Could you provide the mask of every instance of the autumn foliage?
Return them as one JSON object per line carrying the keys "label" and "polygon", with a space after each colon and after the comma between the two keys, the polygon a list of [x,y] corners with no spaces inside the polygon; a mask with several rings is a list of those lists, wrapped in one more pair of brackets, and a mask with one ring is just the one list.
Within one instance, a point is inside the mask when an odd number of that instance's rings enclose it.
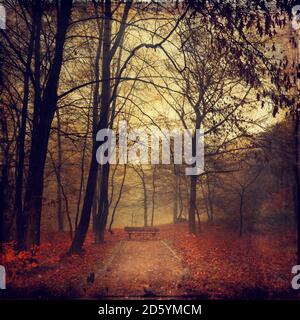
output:
{"label": "autumn foliage", "polygon": [[190,235],[183,226],[166,227],[166,239],[177,239],[172,242],[177,251],[181,253],[184,263],[190,270],[190,276],[182,283],[188,289],[187,294],[194,296],[198,295],[205,298],[232,298],[236,297],[249,299],[254,298],[278,298],[291,297],[296,293],[290,288],[291,274],[290,266],[294,265],[296,260],[294,246],[295,238],[293,233],[283,234],[274,234],[270,233],[251,235],[246,235],[242,238],[238,237],[236,233],[220,228],[206,226],[199,236]]}
{"label": "autumn foliage", "polygon": [[[235,233],[216,226],[205,226],[204,230],[197,236],[191,235],[187,232],[186,223],[162,226],[160,238],[176,251],[181,259],[182,268],[186,271],[178,286],[180,294],[187,296],[218,299],[223,298],[287,298],[294,297],[295,293],[290,287],[291,275],[290,266],[294,265],[295,259],[294,243],[295,239],[293,233],[245,235],[241,238]],[[103,244],[94,244],[93,234],[89,234],[85,249],[81,255],[66,256],[66,252],[70,243],[66,235],[60,235],[56,234],[48,237],[40,247],[27,252],[16,253],[13,248],[13,243],[5,243],[5,252],[1,259],[6,266],[8,277],[8,285],[7,297],[29,297],[33,298],[52,297],[88,297],[105,292],[103,281],[97,274],[110,258],[119,242],[129,240],[123,230],[116,229],[112,235],[107,234],[107,241]],[[112,287],[117,286],[116,280],[112,278],[104,282]],[[90,284],[88,280],[90,274],[96,274],[95,282]]]}

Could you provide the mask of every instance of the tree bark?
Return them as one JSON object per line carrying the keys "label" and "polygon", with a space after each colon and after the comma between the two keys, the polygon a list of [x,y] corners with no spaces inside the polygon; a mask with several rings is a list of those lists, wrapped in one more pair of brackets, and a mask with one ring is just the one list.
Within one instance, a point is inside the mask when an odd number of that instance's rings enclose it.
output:
{"label": "tree bark", "polygon": [[143,173],[142,180],[143,187],[144,201],[143,200],[144,208],[144,227],[147,227],[148,225],[148,201],[147,190],[145,178]]}
{"label": "tree bark", "polygon": [[[189,214],[189,233],[194,234],[196,234],[196,217],[197,207],[196,203],[197,199],[197,175],[192,175],[190,178],[190,193]],[[199,110],[199,106],[198,104],[193,107],[196,115],[195,131],[193,132],[192,141],[192,155],[196,157],[197,147],[197,130],[200,129],[201,123],[201,115]]]}
{"label": "tree bark", "polygon": [[64,215],[62,205],[62,187],[61,176],[62,156],[62,148],[61,141],[60,128],[61,130],[60,119],[59,111],[58,108],[56,112],[57,118],[57,139],[58,155],[57,176],[57,214],[58,226],[58,230],[60,233],[64,232]]}
{"label": "tree bark", "polygon": [[10,194],[9,174],[8,159],[9,161],[8,144],[8,137],[7,124],[7,120],[2,108],[0,108],[0,125],[1,129],[0,134],[1,147],[0,152],[0,169],[1,167],[0,175],[0,206],[0,246],[2,246],[2,242],[9,241],[9,234],[10,228],[9,217],[11,213],[9,204]]}
{"label": "tree bark", "polygon": [[99,166],[98,168],[98,172],[96,173],[98,176],[96,181],[95,190],[95,194],[93,199],[92,212],[92,222],[93,232],[96,233],[97,231],[97,223],[96,219],[98,206],[99,205],[98,200],[98,192],[100,179],[99,172]]}
{"label": "tree bark", "polygon": [[28,104],[29,100],[30,78],[29,74],[31,66],[31,62],[33,54],[34,43],[35,29],[35,19],[33,19],[32,24],[32,30],[25,69],[24,76],[23,99],[22,103],[21,124],[19,133],[18,137],[17,148],[17,162],[16,175],[15,198],[16,226],[16,245],[17,249],[22,249],[22,245],[25,235],[25,228],[24,230],[25,223],[23,213],[23,187],[24,171],[25,149],[26,124],[27,122]]}
{"label": "tree bark", "polygon": [[[40,245],[40,228],[43,192],[43,179],[51,125],[53,120],[57,105],[57,94],[59,79],[63,58],[63,50],[72,7],[72,0],[68,0],[57,3],[58,19],[56,37],[55,49],[52,66],[51,65],[43,94],[41,96],[40,88],[40,84],[36,76],[35,91],[34,114],[31,146],[30,150],[28,176],[27,184],[24,203],[24,218],[25,240],[24,238],[21,245],[24,249],[28,249],[32,245]],[[40,51],[39,45],[41,29],[39,26],[37,33],[35,52]],[[37,6],[36,10],[40,11],[39,16],[41,20],[42,13],[41,4],[36,2]],[[40,61],[35,61],[36,75],[40,73],[39,66]],[[35,59],[37,58],[35,53]]]}
{"label": "tree bark", "polygon": [[203,184],[203,180],[201,180],[200,183],[201,188],[202,192],[203,200],[204,198],[205,207],[207,215],[208,220],[209,222],[211,218],[210,215],[210,210],[208,202],[208,195],[205,194],[205,190]]}
{"label": "tree bark", "polygon": [[299,161],[299,133],[300,135],[299,128],[299,113],[298,106],[297,106],[295,111],[293,128],[294,148],[294,169],[295,191],[294,196],[295,212],[296,220],[297,242],[297,262],[300,266],[300,203],[299,205],[300,197],[300,182]]}
{"label": "tree bark", "polygon": [[104,242],[104,235],[107,222],[107,220],[109,212],[108,189],[109,185],[109,178],[110,166],[108,162],[107,164],[103,165],[102,168],[101,183],[100,188],[99,209],[98,213],[96,217],[96,221],[97,225],[96,230],[96,243],[100,243]]}
{"label": "tree bark", "polygon": [[152,182],[152,206],[151,223],[152,228],[154,224],[155,208],[155,203],[156,187],[155,183],[156,177],[156,167],[155,165],[153,169]]}
{"label": "tree bark", "polygon": [[243,233],[243,206],[244,196],[244,192],[243,189],[240,195],[240,202],[239,213],[240,217],[239,224],[239,236],[242,237]]}
{"label": "tree bark", "polygon": [[213,192],[211,184],[209,180],[209,176],[207,176],[207,187],[208,201],[209,210],[210,212],[209,217],[209,221],[212,225],[213,223],[214,216],[213,207]]}
{"label": "tree bark", "polygon": [[[92,127],[95,131],[108,128],[108,122],[110,99],[110,64],[111,60],[110,53],[111,29],[111,1],[105,1],[104,12],[103,41],[102,77],[102,89],[101,104],[100,119],[98,125]],[[93,142],[92,155],[84,200],[79,224],[73,241],[69,250],[69,254],[78,253],[82,251],[82,247],[88,230],[90,220],[91,210],[95,193],[96,182],[97,178],[98,164],[96,157],[96,150],[102,144],[95,141],[96,136],[96,132],[93,132]],[[98,212],[95,222],[100,229],[101,216]],[[102,184],[103,179],[105,179],[105,171],[103,166],[101,173],[102,180],[100,189],[105,188]],[[96,243],[100,239],[100,230],[96,234]],[[108,202],[107,195],[105,200]],[[102,197],[105,196],[102,192]],[[100,197],[100,201],[102,201],[101,196]]]}
{"label": "tree bark", "polygon": [[[104,16],[105,16],[103,28],[103,48],[102,71],[102,82],[101,105],[102,103],[100,118],[100,128],[108,128],[109,111],[111,94],[111,83],[110,79],[111,75],[111,56],[110,52],[111,40],[111,20],[112,16],[111,9],[111,2],[106,0],[104,7]],[[102,166],[99,206],[99,210],[96,217],[96,221],[98,228],[96,231],[96,242],[99,243],[104,241],[104,231],[106,226],[108,211],[108,194],[109,172],[110,167],[108,162]]]}
{"label": "tree bark", "polygon": [[174,176],[174,182],[173,199],[173,223],[175,223],[177,222],[178,214],[178,177],[175,173]]}
{"label": "tree bark", "polygon": [[189,233],[194,234],[196,234],[196,222],[195,218],[196,214],[196,192],[197,180],[197,176],[191,176],[190,181],[190,194],[189,213]]}
{"label": "tree bark", "polygon": [[124,171],[122,180],[120,188],[118,197],[114,206],[111,218],[111,221],[109,226],[109,230],[112,234],[112,226],[113,224],[116,211],[117,208],[122,196],[122,193],[125,181],[127,169],[127,165],[125,163],[124,167]]}

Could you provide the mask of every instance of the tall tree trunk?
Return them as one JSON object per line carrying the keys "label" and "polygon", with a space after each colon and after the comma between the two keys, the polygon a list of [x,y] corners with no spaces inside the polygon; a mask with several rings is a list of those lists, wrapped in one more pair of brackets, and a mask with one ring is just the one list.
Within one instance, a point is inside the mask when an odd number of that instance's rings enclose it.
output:
{"label": "tall tree trunk", "polygon": [[203,185],[203,181],[201,178],[200,184],[201,188],[204,201],[205,205],[206,212],[207,214],[207,218],[209,222],[211,218],[210,215],[210,210],[208,202],[208,194],[206,197],[205,190]]}
{"label": "tall tree trunk", "polygon": [[34,128],[32,135],[32,144],[30,153],[28,175],[27,186],[25,194],[24,207],[24,216],[27,218],[25,248],[23,249],[27,249],[32,245],[40,245],[40,228],[43,192],[43,178],[46,159],[48,143],[51,126],[49,117],[46,122],[40,122],[39,126]]}
{"label": "tall tree trunk", "polygon": [[69,226],[69,233],[70,239],[72,242],[73,236],[73,229],[72,222],[69,209],[69,203],[68,198],[64,190],[64,188],[62,184],[61,179],[58,179],[58,169],[56,166],[56,164],[52,155],[50,151],[49,153],[50,155],[57,180],[58,181],[61,183],[60,186],[61,193],[65,201],[65,209],[68,222]]}
{"label": "tall tree trunk", "polygon": [[0,246],[2,246],[2,242],[10,240],[8,237],[9,233],[9,216],[10,212],[9,207],[9,200],[10,196],[9,187],[9,178],[8,159],[9,155],[8,150],[8,141],[7,120],[2,108],[0,108],[0,125],[1,129],[0,134],[0,140],[1,144],[0,153],[0,166],[1,170],[0,175],[0,231]]}
{"label": "tall tree trunk", "polygon": [[96,231],[96,243],[100,243],[104,242],[104,235],[108,217],[109,211],[108,191],[109,183],[109,179],[110,165],[111,164],[107,163],[106,164],[102,166],[101,184],[100,187],[99,209],[98,213],[96,217],[97,226]]}
{"label": "tall tree trunk", "polygon": [[32,30],[25,69],[24,76],[23,99],[22,103],[21,124],[17,144],[17,161],[16,174],[15,197],[16,226],[16,241],[17,249],[22,249],[22,245],[24,240],[25,234],[25,228],[24,230],[25,223],[23,213],[23,188],[24,170],[25,150],[25,146],[26,128],[28,108],[29,96],[30,83],[29,82],[30,78],[29,75],[31,66],[31,62],[33,54],[34,43],[35,29],[35,19],[33,19],[32,24]]}
{"label": "tall tree trunk", "polygon": [[[127,1],[122,19],[121,26],[112,48],[110,48],[111,42],[111,22],[112,18],[111,7],[111,1],[107,0],[104,4],[103,44],[102,75],[101,107],[99,121],[96,131],[108,128],[108,122],[111,99],[111,85],[110,80],[111,74],[110,70],[112,57],[113,57],[116,50],[124,33],[126,24],[125,24],[131,4],[132,3]],[[89,175],[80,222],[73,241],[69,250],[69,254],[81,252],[82,248],[87,232],[90,219],[91,210],[96,184],[98,164],[96,160],[96,151],[104,142],[99,143],[94,140],[93,145],[92,157],[90,166]],[[96,219],[96,223],[99,228],[95,238],[96,242],[100,242],[103,241],[103,235],[107,220],[108,208],[108,186],[109,165],[101,167],[101,181],[99,205],[101,208],[98,213]],[[95,134],[93,138],[95,139]]]}
{"label": "tall tree trunk", "polygon": [[[38,92],[40,84],[35,84],[35,95],[33,127],[29,161],[28,177],[24,203],[24,210],[25,232],[26,238],[23,242],[23,249],[27,249],[32,245],[40,245],[40,230],[43,190],[43,179],[51,125],[53,120],[57,105],[57,93],[61,68],[63,60],[63,50],[72,7],[72,0],[66,0],[57,3],[58,18],[55,47],[53,61],[48,76],[44,91],[41,98],[41,92]],[[38,37],[35,41],[35,52],[39,52],[39,46],[41,29],[37,28]],[[40,61],[35,61],[35,66],[38,74]],[[35,9],[40,11],[40,19],[42,14],[39,2],[36,3],[38,7]]]}
{"label": "tall tree trunk", "polygon": [[[101,220],[100,223],[99,231],[96,242],[104,242],[104,235],[107,223],[109,212],[110,204],[108,200],[109,176],[110,168],[110,164],[108,163],[101,168],[104,173],[101,177],[101,186],[99,198],[99,204],[98,213],[103,217],[100,217]],[[113,98],[111,96],[111,92],[109,92],[110,100],[112,100],[110,120],[109,123],[109,128],[113,130],[113,125],[115,116],[117,101],[117,89],[115,89]],[[119,40],[120,44],[118,60],[116,69],[115,74],[116,78],[119,73],[122,54],[122,47],[124,38],[122,32]],[[123,18],[124,21],[124,16],[127,16],[127,11],[129,7],[126,6]],[[115,81],[115,86],[117,86],[117,78]],[[113,193],[111,199],[112,202]],[[115,214],[115,208],[114,211]]]}
{"label": "tall tree trunk", "polygon": [[214,213],[213,210],[213,192],[211,184],[209,180],[209,176],[207,176],[207,188],[208,200],[208,204],[210,213],[209,218],[210,223],[213,224]]}
{"label": "tall tree trunk", "polygon": [[5,203],[4,205],[5,193],[4,194],[5,187],[4,174],[5,168],[4,163],[1,163],[0,183],[0,256],[3,251],[4,233],[4,213]]}
{"label": "tall tree trunk", "polygon": [[[34,12],[33,19],[35,28],[31,31],[34,32],[33,39],[34,45],[34,77],[35,81],[34,88],[34,103],[33,120],[32,127],[33,125],[32,134],[29,161],[28,175],[26,188],[24,198],[24,205],[20,212],[17,210],[17,218],[16,222],[17,226],[17,250],[26,250],[29,245],[28,240],[29,218],[30,212],[34,210],[32,200],[31,202],[32,194],[32,186],[28,183],[31,183],[32,175],[30,169],[32,169],[33,163],[35,157],[34,150],[34,145],[39,118],[40,97],[41,93],[40,84],[40,43],[42,11],[41,7],[41,3],[35,1],[33,6]],[[20,210],[20,200],[22,203],[22,190],[20,190],[21,178],[20,172],[18,172],[19,176],[16,178],[20,180],[18,187],[16,201],[18,201],[17,207],[18,206]],[[24,123],[25,127],[26,129],[26,123]],[[22,161],[22,155],[21,158]]]}
{"label": "tall tree trunk", "polygon": [[239,213],[240,217],[239,222],[239,236],[242,237],[243,233],[243,225],[244,221],[243,216],[243,206],[244,196],[244,192],[243,189],[240,195],[240,202]]}
{"label": "tall tree trunk", "polygon": [[[105,16],[103,28],[103,48],[102,71],[102,80],[101,103],[102,104],[100,118],[100,128],[108,128],[109,109],[110,105],[111,91],[111,83],[110,79],[111,75],[111,55],[110,51],[111,41],[111,20],[112,16],[111,9],[111,2],[106,0],[104,7],[104,16]],[[96,242],[98,243],[103,242],[104,238],[104,232],[106,225],[108,213],[108,192],[109,176],[110,166],[108,162],[102,166],[99,206],[99,211],[96,218],[96,221],[99,229],[96,232]]]}
{"label": "tall tree trunk", "polygon": [[300,135],[299,128],[300,124],[299,123],[299,112],[298,110],[299,106],[297,106],[295,111],[293,128],[294,148],[294,168],[295,190],[294,194],[295,214],[296,218],[297,238],[297,262],[300,266],[300,203],[299,205],[300,197],[300,187],[299,156],[299,133]]}
{"label": "tall tree trunk", "polygon": [[96,173],[98,177],[97,178],[96,180],[95,193],[93,200],[92,211],[92,221],[93,233],[96,233],[97,231],[97,220],[96,222],[97,211],[99,204],[99,200],[98,193],[100,185],[100,171],[98,166],[98,172]]}
{"label": "tall tree trunk", "polygon": [[156,167],[155,165],[153,169],[152,182],[152,206],[151,223],[152,228],[154,224],[155,207],[155,203],[156,187],[155,183],[156,177]]}
{"label": "tall tree trunk", "polygon": [[[102,100],[102,106],[107,112],[101,119],[106,126],[112,130],[115,116],[116,103],[119,80],[117,78],[119,74],[122,51],[122,45],[126,26],[126,22],[131,5],[131,2],[126,2],[119,31],[112,47],[110,49],[111,39],[111,20],[112,16],[111,9],[111,1],[105,1],[105,12],[103,46],[103,58],[102,71],[103,79],[108,79],[108,81],[104,80],[102,82],[102,92],[101,96]],[[101,183],[98,214],[96,219],[99,226],[99,229],[96,235],[96,242],[99,243],[104,241],[104,233],[106,228],[109,211],[108,191],[109,183],[110,164],[108,163],[102,167]],[[110,81],[111,73],[111,65],[112,59],[119,47],[119,55],[116,70],[116,79],[114,87],[113,96],[111,93],[111,85]],[[109,117],[110,105],[112,101],[110,120],[108,119]]]}
{"label": "tall tree trunk", "polygon": [[196,205],[196,210],[198,225],[198,233],[202,232],[201,231],[201,219],[199,211],[197,206]]}
{"label": "tall tree trunk", "polygon": [[[190,193],[189,214],[189,233],[194,234],[196,234],[196,212],[197,208],[196,204],[197,198],[197,176],[193,174],[190,178]],[[200,129],[201,120],[201,117],[199,113],[199,111],[196,106],[194,109],[196,114],[196,121],[195,130],[192,137],[192,155],[196,157],[197,145],[197,130]],[[195,165],[196,167],[196,162]]]}
{"label": "tall tree trunk", "polygon": [[127,165],[125,163],[124,168],[123,176],[120,188],[118,197],[115,204],[112,212],[111,221],[109,226],[109,230],[112,234],[112,227],[114,220],[115,215],[117,208],[122,196],[122,193],[126,176],[127,169]]}
{"label": "tall tree trunk", "polygon": [[196,223],[195,219],[196,213],[196,194],[197,180],[197,176],[191,176],[190,179],[190,194],[189,213],[189,233],[194,234],[196,234]]}
{"label": "tall tree trunk", "polygon": [[177,222],[178,214],[178,177],[175,173],[174,175],[174,179],[173,192],[173,223],[175,223]]}
{"label": "tall tree trunk", "polygon": [[[99,196],[98,207],[98,212],[102,217],[100,222],[99,233],[97,237],[97,242],[104,242],[104,235],[107,223],[109,212],[110,205],[113,199],[113,190],[112,188],[111,201],[108,201],[109,176],[110,168],[110,164],[108,163],[102,167],[102,171],[105,172],[105,176],[101,176],[101,187]],[[109,126],[110,129],[113,129],[114,120],[115,116],[117,101],[117,89],[116,89],[112,98],[111,96],[112,103],[111,108],[111,112]],[[119,42],[120,40],[120,46],[118,59],[115,75],[116,78],[119,73],[122,54],[123,36],[121,36]],[[113,210],[113,215],[115,214],[116,210],[116,205]],[[117,165],[113,174],[112,179],[114,178],[114,174],[117,169]],[[117,86],[117,77],[115,81],[115,86]],[[118,204],[121,194],[117,202]],[[110,226],[110,233],[111,231],[111,224]],[[111,95],[110,91],[108,95]],[[126,175],[126,169],[125,172]],[[119,191],[122,192],[122,190]],[[112,220],[113,222],[113,216]]]}
{"label": "tall tree trunk", "polygon": [[144,208],[144,227],[147,227],[148,225],[148,203],[147,190],[146,183],[144,175],[143,174],[142,184],[143,182],[143,186],[144,202],[143,200]]}
{"label": "tall tree trunk", "polygon": [[80,210],[82,195],[84,185],[85,169],[85,162],[87,151],[87,141],[89,133],[90,127],[90,113],[88,113],[87,126],[84,138],[82,154],[81,160],[80,171],[80,182],[79,189],[78,198],[76,206],[75,226],[75,231],[77,230],[79,219]]}
{"label": "tall tree trunk", "polygon": [[[97,127],[99,119],[99,108],[100,98],[99,94],[100,84],[99,79],[100,81],[100,61],[102,49],[103,41],[103,19],[100,20],[99,16],[98,3],[93,0],[94,10],[97,17],[97,24],[99,37],[94,66],[94,74],[96,83],[95,84],[93,95],[93,122],[92,120],[93,126],[93,134],[96,135],[97,131]],[[97,212],[99,205],[99,198],[98,194],[100,191],[101,170],[100,170],[98,165],[96,176],[97,175],[95,190],[95,193],[93,201],[92,212],[93,232],[96,233],[97,231]],[[101,1],[101,10],[103,13],[103,1]]]}
{"label": "tall tree trunk", "polygon": [[179,176],[178,190],[179,202],[179,213],[178,218],[181,219],[182,217],[183,212],[184,210],[184,206],[182,194],[181,183],[181,177]]}
{"label": "tall tree trunk", "polygon": [[147,189],[145,175],[143,168],[141,166],[137,168],[134,165],[133,167],[134,171],[136,172],[140,179],[142,184],[143,192],[143,206],[144,212],[143,216],[144,222],[144,227],[147,227],[148,225],[148,202]]}
{"label": "tall tree trunk", "polygon": [[62,186],[61,180],[62,152],[62,148],[60,131],[61,127],[60,122],[60,116],[58,108],[56,112],[57,118],[57,140],[58,154],[57,175],[57,210],[58,230],[60,233],[64,232],[64,215],[62,205]]}
{"label": "tall tree trunk", "polygon": [[[103,37],[103,48],[102,71],[102,89],[101,104],[100,119],[97,126],[93,125],[93,142],[92,155],[84,200],[79,224],[73,241],[69,250],[69,254],[78,253],[82,251],[82,247],[88,230],[90,220],[91,210],[95,193],[96,182],[97,178],[98,164],[96,157],[96,150],[102,144],[95,141],[96,135],[96,131],[107,128],[108,126],[108,122],[110,99],[110,63],[111,59],[110,54],[111,28],[111,5],[110,1],[105,1],[104,12],[105,20],[104,18]],[[100,229],[100,215],[99,212],[95,220]],[[101,176],[105,175],[104,169],[103,167]],[[97,240],[97,233],[96,235],[96,242]],[[101,189],[102,191],[102,184]]]}
{"label": "tall tree trunk", "polygon": [[97,176],[98,163],[95,155],[96,153],[96,145],[97,144],[93,143],[92,155],[87,182],[87,185],[85,193],[81,215],[80,221],[76,230],[75,236],[72,242],[71,246],[69,250],[69,254],[78,253],[82,252],[82,248],[89,226],[91,209],[93,201],[94,195]]}
{"label": "tall tree trunk", "polygon": [[185,197],[184,208],[185,218],[187,217],[188,218],[189,209],[190,205],[190,177],[185,176],[184,178],[185,190]]}

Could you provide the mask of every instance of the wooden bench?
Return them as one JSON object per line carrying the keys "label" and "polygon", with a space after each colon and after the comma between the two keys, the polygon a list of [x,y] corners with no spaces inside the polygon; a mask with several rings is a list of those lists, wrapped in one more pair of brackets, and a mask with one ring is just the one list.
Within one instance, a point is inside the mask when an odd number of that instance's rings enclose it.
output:
{"label": "wooden bench", "polygon": [[153,227],[125,227],[124,230],[128,233],[129,237],[130,240],[132,234],[149,235],[153,235],[151,236],[153,237],[158,234],[159,234],[159,228]]}

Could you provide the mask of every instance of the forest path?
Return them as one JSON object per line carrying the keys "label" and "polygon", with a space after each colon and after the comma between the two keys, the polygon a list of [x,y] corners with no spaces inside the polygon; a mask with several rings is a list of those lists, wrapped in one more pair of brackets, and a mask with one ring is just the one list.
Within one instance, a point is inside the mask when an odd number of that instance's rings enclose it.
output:
{"label": "forest path", "polygon": [[180,258],[174,250],[165,242],[161,240],[151,241],[121,241],[110,260],[105,265],[103,269],[96,273],[94,291],[95,296],[126,297],[171,297],[180,296],[183,294],[180,283],[187,274],[187,270],[183,266]]}

